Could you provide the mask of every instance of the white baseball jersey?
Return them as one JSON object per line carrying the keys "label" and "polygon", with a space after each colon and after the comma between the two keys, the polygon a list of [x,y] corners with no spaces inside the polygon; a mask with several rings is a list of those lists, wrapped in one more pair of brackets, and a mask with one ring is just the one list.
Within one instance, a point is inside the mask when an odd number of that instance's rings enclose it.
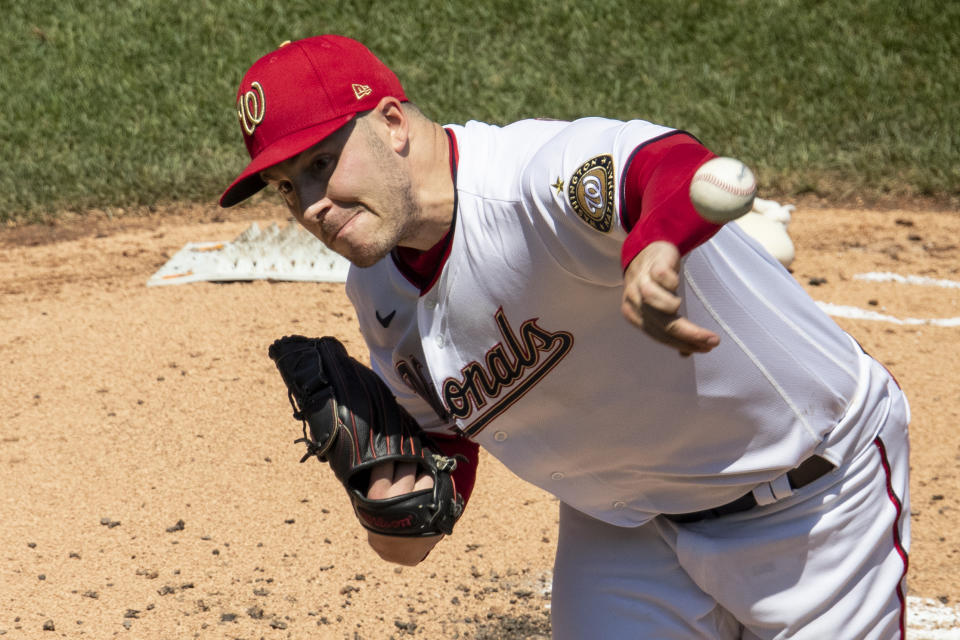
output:
{"label": "white baseball jersey", "polygon": [[735,225],[728,225],[682,259],[680,314],[720,335],[719,347],[684,359],[628,323],[621,314],[622,278],[619,253],[627,232],[620,217],[621,177],[634,149],[673,130],[645,122],[590,118],[573,122],[523,121],[502,128],[475,122],[447,128],[455,136],[459,158],[456,176],[456,210],[449,252],[438,276],[425,292],[406,279],[390,257],[367,269],[351,268],[347,288],[375,367],[402,403],[428,430],[461,430],[522,477],[580,511],[615,525],[638,526],[660,513],[690,512],[723,504],[778,476],[815,452],[836,464],[877,435],[859,418],[887,377],[814,302],[783,267]]}

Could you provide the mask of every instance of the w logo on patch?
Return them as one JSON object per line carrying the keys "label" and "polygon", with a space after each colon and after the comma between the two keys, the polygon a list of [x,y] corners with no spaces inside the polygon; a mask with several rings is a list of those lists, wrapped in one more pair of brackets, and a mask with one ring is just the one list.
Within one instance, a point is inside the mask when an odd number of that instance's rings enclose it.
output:
{"label": "w logo on patch", "polygon": [[357,101],[372,93],[372,90],[369,86],[360,84],[352,84],[352,88]]}
{"label": "w logo on patch", "polygon": [[601,155],[593,158],[582,165],[569,179],[568,199],[573,209],[582,220],[595,229],[604,233],[611,230],[614,201],[614,177],[613,158],[609,155]]}

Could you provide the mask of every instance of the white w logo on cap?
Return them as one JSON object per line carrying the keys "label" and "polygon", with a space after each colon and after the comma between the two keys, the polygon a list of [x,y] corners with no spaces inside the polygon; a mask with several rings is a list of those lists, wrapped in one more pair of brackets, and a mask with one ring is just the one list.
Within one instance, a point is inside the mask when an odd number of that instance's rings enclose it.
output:
{"label": "white w logo on cap", "polygon": [[263,89],[260,83],[255,81],[251,85],[252,88],[239,97],[237,105],[237,111],[239,120],[244,131],[247,135],[252,135],[257,126],[262,122],[265,112],[265,98]]}

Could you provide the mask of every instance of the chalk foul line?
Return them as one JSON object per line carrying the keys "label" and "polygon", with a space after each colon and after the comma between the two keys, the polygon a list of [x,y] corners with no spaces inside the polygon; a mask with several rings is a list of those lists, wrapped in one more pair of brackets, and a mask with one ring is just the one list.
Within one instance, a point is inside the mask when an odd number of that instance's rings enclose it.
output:
{"label": "chalk foul line", "polygon": [[[875,311],[852,306],[816,301],[817,305],[828,314],[835,317],[878,321],[901,325],[919,325],[949,327],[955,327],[960,326],[960,317],[946,318],[901,318]],[[894,282],[913,285],[926,286],[933,286],[945,288],[960,288],[960,282],[942,279],[937,279],[920,276],[905,276],[890,272],[870,272],[855,275],[853,279],[875,282]]]}

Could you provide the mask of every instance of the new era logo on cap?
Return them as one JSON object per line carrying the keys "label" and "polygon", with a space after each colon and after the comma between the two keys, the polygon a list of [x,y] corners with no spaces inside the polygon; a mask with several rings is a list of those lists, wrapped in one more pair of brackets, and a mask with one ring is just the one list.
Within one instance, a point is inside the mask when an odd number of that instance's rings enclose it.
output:
{"label": "new era logo on cap", "polygon": [[353,84],[352,87],[357,100],[361,99],[372,93],[372,90],[369,86],[361,84]]}
{"label": "new era logo on cap", "polygon": [[347,123],[358,113],[375,108],[381,99],[388,96],[406,101],[404,91],[396,75],[359,42],[342,36],[324,35],[288,43],[256,61],[245,74],[237,95],[237,113],[251,162],[223,194],[220,199],[221,206],[227,207],[238,203],[265,187],[259,176],[261,171],[298,154],[316,144]]}

